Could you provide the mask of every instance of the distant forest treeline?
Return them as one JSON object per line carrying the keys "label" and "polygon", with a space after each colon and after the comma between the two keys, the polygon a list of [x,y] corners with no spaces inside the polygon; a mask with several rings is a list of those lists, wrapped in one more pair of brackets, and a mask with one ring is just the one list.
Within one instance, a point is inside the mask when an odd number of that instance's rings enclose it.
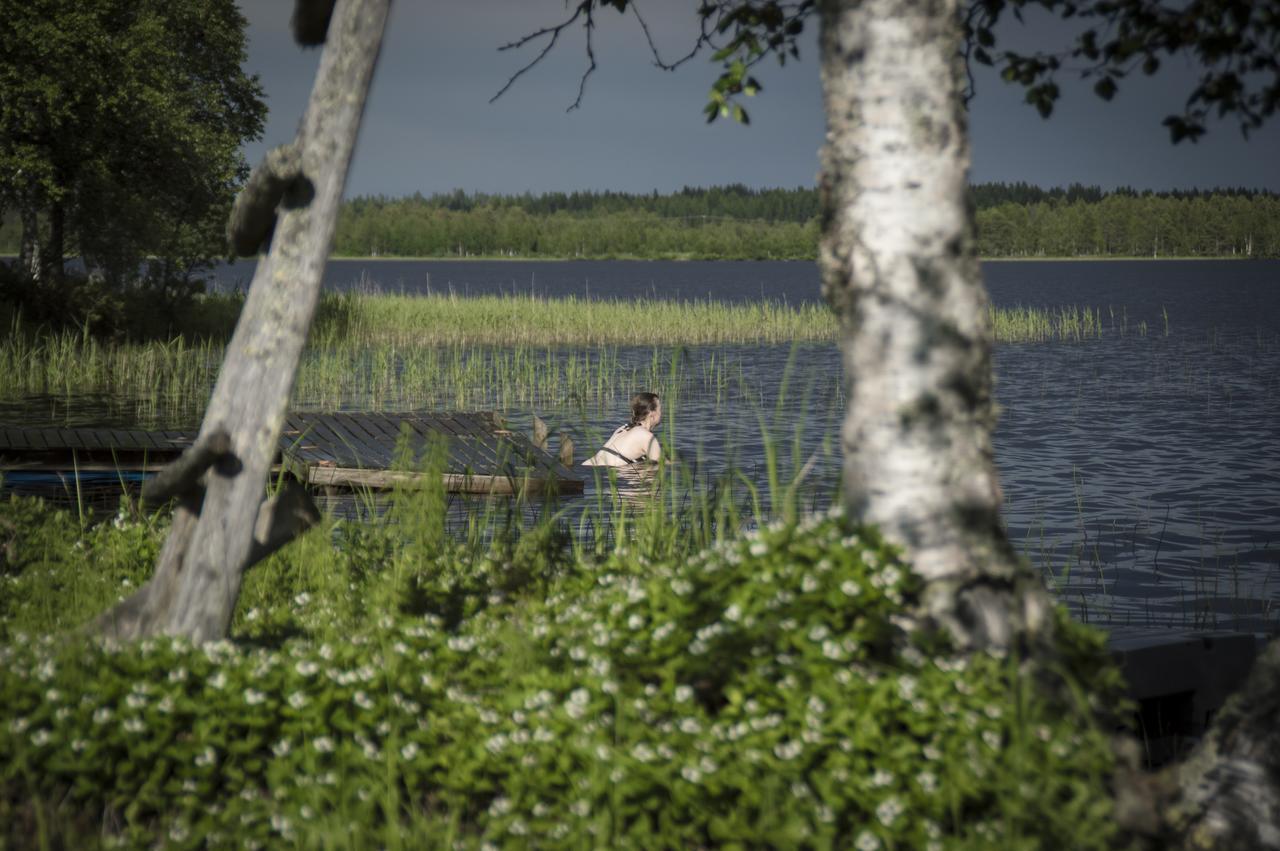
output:
{"label": "distant forest treeline", "polygon": [[[671,193],[586,192],[503,195],[464,192],[399,198],[358,197],[343,204],[335,240],[335,254],[351,256],[582,258],[814,259],[819,232],[817,192],[811,188],[757,190],[740,185],[686,189]],[[985,183],[970,187],[977,214],[979,253],[984,257],[1280,257],[1280,194],[1241,189],[1159,192],[1080,186],[1046,189],[1023,183]],[[10,210],[0,228],[0,253],[16,253],[19,239],[17,218]]]}
{"label": "distant forest treeline", "polygon": [[[756,190],[740,185],[647,194],[587,192],[504,195],[462,192],[401,198],[359,197],[343,204],[334,251],[341,255],[450,257],[483,256],[602,258],[812,259],[816,254],[818,202],[816,190],[809,188]],[[1082,186],[1046,189],[1023,183],[987,183],[970,187],[977,212],[980,255],[987,257],[1167,257],[1280,256],[1280,194],[1237,189],[1153,193]]]}

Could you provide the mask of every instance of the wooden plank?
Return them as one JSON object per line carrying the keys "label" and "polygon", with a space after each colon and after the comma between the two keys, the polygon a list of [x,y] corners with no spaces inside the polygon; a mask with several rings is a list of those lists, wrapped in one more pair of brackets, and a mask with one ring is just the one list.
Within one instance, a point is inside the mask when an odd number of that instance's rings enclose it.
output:
{"label": "wooden plank", "polygon": [[[401,420],[398,416],[372,412],[364,414],[346,414],[366,432],[370,434],[382,451],[381,464],[382,468],[389,468],[395,458],[396,447],[400,437],[400,426]],[[420,444],[413,440],[413,430],[411,429],[410,448],[416,462]]]}
{"label": "wooden plank", "polygon": [[378,455],[385,451],[380,436],[376,435],[361,422],[358,416],[345,412],[335,412],[327,416],[328,421],[335,432],[339,434],[351,445],[364,448],[374,455]]}
{"label": "wooden plank", "polygon": [[324,468],[316,467],[300,460],[288,453],[282,453],[282,459],[281,466],[284,471],[292,475],[304,484],[310,483],[312,469],[326,469]]}
{"label": "wooden plank", "polygon": [[446,438],[449,442],[450,458],[462,462],[463,469],[450,471],[461,472],[468,470],[473,473],[493,475],[506,474],[511,472],[502,465],[497,455],[492,448],[471,440],[445,413],[426,415],[418,421]]}
{"label": "wooden plank", "polygon": [[95,429],[91,432],[80,430],[81,437],[87,448],[93,451],[108,451],[120,448],[120,443],[116,436],[118,429],[105,428]]}
{"label": "wooden plank", "polygon": [[399,441],[402,430],[407,426],[410,451],[415,465],[422,463],[431,440],[444,440],[446,457],[445,462],[446,469],[454,473],[483,472],[483,467],[478,456],[457,440],[455,435],[416,414],[379,414],[377,426],[392,440],[392,447]]}
{"label": "wooden plank", "polygon": [[285,418],[277,444],[277,451],[282,454],[315,442],[308,424],[302,418],[295,414],[287,414]]}
{"label": "wooden plank", "polygon": [[[165,466],[163,463],[135,462],[124,464],[91,461],[77,463],[74,469],[79,472],[134,473],[144,473],[157,472]],[[60,472],[72,475],[73,471],[69,461],[55,460],[21,462],[10,466],[8,469],[36,472]]]}
{"label": "wooden plank", "polygon": [[24,429],[13,427],[4,427],[3,432],[3,445],[1,448],[8,449],[23,450],[32,448],[26,436]]}
{"label": "wooden plank", "polygon": [[[367,431],[371,434],[385,453],[385,461],[383,466],[390,467],[396,455],[396,448],[400,438],[400,420],[380,413],[369,413],[360,415],[350,415]],[[416,454],[417,446],[410,437],[409,447],[414,463],[417,459]]]}
{"label": "wooden plank", "polygon": [[111,438],[111,449],[118,451],[128,452],[132,453],[137,451],[137,442],[135,437],[130,430],[122,429],[112,429],[108,432]]}
{"label": "wooden plank", "polygon": [[80,449],[84,448],[82,442],[79,440],[75,430],[69,428],[60,427],[51,430],[57,434],[58,448],[76,449]]}
{"label": "wooden plank", "polygon": [[48,443],[45,438],[44,429],[38,428],[28,428],[23,430],[31,448],[42,451],[50,448]]}
{"label": "wooden plank", "polygon": [[339,466],[366,467],[377,463],[376,458],[360,435],[352,435],[346,427],[331,415],[314,415],[309,424],[317,443],[327,455],[330,462]]}
{"label": "wooden plank", "polygon": [[331,429],[342,439],[342,443],[356,455],[356,459],[362,467],[388,467],[391,460],[391,448],[381,445],[381,441],[363,426],[356,417],[346,413],[336,412],[326,418]]}
{"label": "wooden plank", "polygon": [[583,477],[559,463],[558,459],[535,447],[529,439],[523,435],[501,427],[492,412],[454,414],[455,420],[466,425],[471,431],[486,432],[489,440],[497,443],[497,452],[507,454],[511,459],[510,464],[522,466],[525,475],[540,481],[552,480],[557,482],[557,489],[561,492],[581,492],[583,488]]}
{"label": "wooden plank", "polygon": [[548,475],[559,476],[569,472],[546,452],[537,448],[527,436],[515,431],[503,435],[504,440],[511,444],[518,457],[525,457],[533,459],[535,468]]}
{"label": "wooden plank", "polygon": [[194,444],[197,434],[192,432],[172,430],[158,431],[158,437],[163,438],[158,442],[161,449],[168,449],[179,454]]}
{"label": "wooden plank", "polygon": [[523,460],[512,455],[506,450],[498,436],[481,428],[464,416],[453,414],[445,414],[441,417],[448,425],[462,434],[470,437],[492,461],[496,468],[510,474],[517,467],[524,467]]}
{"label": "wooden plank", "polygon": [[[346,468],[311,468],[308,485],[319,487],[348,487],[389,488],[401,484],[411,484],[425,481],[427,474],[407,471],[369,470]],[[535,494],[553,484],[559,486],[560,482],[534,478],[515,478],[507,476],[470,475],[446,473],[441,476],[446,491],[453,493],[467,493],[497,495],[511,495],[523,488]],[[570,483],[570,490],[575,483],[581,491],[581,482]]]}

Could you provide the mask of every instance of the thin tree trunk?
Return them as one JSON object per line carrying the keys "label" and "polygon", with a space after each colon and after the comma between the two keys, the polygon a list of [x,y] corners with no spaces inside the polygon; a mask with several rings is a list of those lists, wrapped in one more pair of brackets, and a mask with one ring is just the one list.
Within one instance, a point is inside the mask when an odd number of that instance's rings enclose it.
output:
{"label": "thin tree trunk", "polygon": [[210,464],[202,494],[190,489],[178,506],[152,582],[96,622],[99,630],[122,639],[157,633],[186,636],[197,642],[222,638],[229,628],[244,570],[283,539],[272,531],[272,524],[298,515],[297,505],[262,511],[265,487],[303,347],[313,317],[348,168],[386,22],[389,0],[338,0],[319,70],[297,142],[273,162],[287,160],[296,171],[275,185],[284,193],[279,218],[275,223],[270,254],[260,262],[203,422],[197,447],[175,481],[188,481]]}
{"label": "thin tree trunk", "polygon": [[19,260],[19,267],[37,281],[40,277],[40,260],[39,223],[37,201],[37,185],[34,177],[28,177],[26,187],[19,199],[21,226],[21,238]]}
{"label": "thin tree trunk", "polygon": [[957,0],[823,0],[820,11],[822,76],[828,127],[822,156],[820,261],[824,295],[839,316],[848,405],[841,433],[844,456],[843,498],[851,517],[878,525],[925,579],[927,615],[967,646],[1006,645],[1049,630],[1048,599],[1037,578],[1020,565],[1006,537],[999,513],[1001,493],[993,460],[992,333],[976,254],[972,211],[967,202],[968,138],[961,97]]}
{"label": "thin tree trunk", "polygon": [[49,214],[49,238],[47,246],[40,259],[43,270],[50,281],[56,284],[61,282],[64,277],[65,261],[65,206],[60,198],[50,205]]}

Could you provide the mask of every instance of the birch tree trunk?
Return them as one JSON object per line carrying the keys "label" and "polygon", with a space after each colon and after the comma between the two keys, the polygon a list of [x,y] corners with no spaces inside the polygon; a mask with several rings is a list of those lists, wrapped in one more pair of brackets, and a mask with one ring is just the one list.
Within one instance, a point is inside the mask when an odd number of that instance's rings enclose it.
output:
{"label": "birch tree trunk", "polygon": [[195,448],[176,465],[160,490],[182,496],[153,578],[144,588],[99,619],[95,626],[110,637],[131,638],[157,633],[184,636],[198,642],[222,638],[228,630],[245,570],[312,519],[312,509],[294,491],[264,505],[265,484],[276,449],[300,357],[315,309],[349,165],[385,25],[390,0],[337,0],[312,94],[295,143],[271,153],[243,191],[231,226],[233,242],[241,253],[253,253],[263,238],[272,239],[271,253],[260,261],[218,379]]}
{"label": "birch tree trunk", "polygon": [[1253,851],[1257,849],[1280,849],[1280,639],[1274,639],[1258,659],[1245,686],[1219,712],[1210,731],[1186,763],[1171,769],[1178,798],[1166,813],[1166,833],[1161,844],[1171,848]]}
{"label": "birch tree trunk", "polygon": [[968,647],[1004,646],[1049,631],[1049,601],[1037,578],[1020,564],[1006,537],[999,512],[1001,495],[992,449],[993,412],[990,319],[976,254],[972,211],[968,203],[969,146],[962,97],[958,0],[822,0],[820,46],[827,133],[821,159],[822,234],[819,251],[824,295],[839,317],[848,405],[842,428],[844,504],[853,518],[878,525],[926,580],[926,615]]}

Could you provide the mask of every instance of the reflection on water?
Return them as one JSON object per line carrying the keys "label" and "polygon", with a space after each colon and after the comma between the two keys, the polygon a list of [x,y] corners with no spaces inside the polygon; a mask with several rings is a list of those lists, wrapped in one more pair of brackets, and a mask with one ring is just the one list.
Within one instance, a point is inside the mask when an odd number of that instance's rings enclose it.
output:
{"label": "reflection on water", "polygon": [[[1114,325],[1099,342],[1000,346],[996,353],[996,392],[1001,414],[994,441],[1005,494],[1005,519],[1014,544],[1076,615],[1093,623],[1275,629],[1280,617],[1280,333],[1258,324],[1280,314],[1280,264],[1045,264],[987,266],[997,303],[1124,305]],[[654,387],[615,387],[615,398],[588,404],[539,404],[505,413],[512,427],[528,433],[535,410],[557,432],[572,434],[580,457],[601,444],[621,420],[631,392],[647,388],[661,393],[668,412],[660,433],[665,453],[681,459],[681,477],[628,468],[589,475],[586,493],[554,509],[574,536],[608,538],[610,512],[636,513],[655,498],[691,505],[711,491],[737,505],[742,517],[769,516],[789,483],[804,472],[793,498],[804,508],[824,508],[836,491],[839,473],[838,429],[843,403],[836,347],[812,344],[793,348],[736,346],[662,351],[639,349],[618,351],[621,369],[653,376]],[[0,422],[133,424],[146,414],[131,400],[41,398],[0,404]],[[451,516],[461,524],[475,501],[451,500]],[[378,399],[383,410],[401,409],[404,400]],[[366,407],[368,400],[351,399],[349,408]],[[1167,304],[1171,328],[1166,336],[1163,315]]]}

